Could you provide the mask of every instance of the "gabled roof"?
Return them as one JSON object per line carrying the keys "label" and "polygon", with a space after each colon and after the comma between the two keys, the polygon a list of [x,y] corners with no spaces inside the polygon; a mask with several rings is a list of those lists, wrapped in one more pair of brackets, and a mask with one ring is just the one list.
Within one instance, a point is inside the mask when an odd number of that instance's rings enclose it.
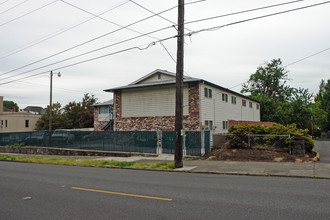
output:
{"label": "gabled roof", "polygon": [[[161,73],[170,75],[175,76],[175,74],[164,70],[160,70],[158,69],[137,80],[132,83],[125,86],[122,86],[104,90],[106,92],[114,92],[120,90],[132,89],[136,88],[153,87],[159,86],[174,85],[176,84],[176,80],[159,81],[144,83],[138,83],[157,73]],[[254,99],[253,99],[231,90],[202,79],[198,78],[186,77],[186,75],[183,79],[183,83],[197,82],[215,87],[229,93],[231,93],[244,98],[258,102],[260,102]]]}
{"label": "gabled roof", "polygon": [[[159,73],[167,75],[175,78],[176,76],[176,74],[165,70],[157,69],[152,72],[144,76],[133,82],[128,85],[132,85],[139,84],[142,82],[152,76]],[[190,78],[186,76],[182,77],[185,79],[186,78]]]}

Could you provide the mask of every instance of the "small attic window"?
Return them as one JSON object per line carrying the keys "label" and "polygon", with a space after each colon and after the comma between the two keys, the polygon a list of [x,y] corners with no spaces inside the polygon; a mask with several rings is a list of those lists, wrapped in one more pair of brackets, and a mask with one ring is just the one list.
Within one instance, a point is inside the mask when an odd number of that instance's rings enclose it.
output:
{"label": "small attic window", "polygon": [[158,79],[161,79],[161,73],[158,73]]}

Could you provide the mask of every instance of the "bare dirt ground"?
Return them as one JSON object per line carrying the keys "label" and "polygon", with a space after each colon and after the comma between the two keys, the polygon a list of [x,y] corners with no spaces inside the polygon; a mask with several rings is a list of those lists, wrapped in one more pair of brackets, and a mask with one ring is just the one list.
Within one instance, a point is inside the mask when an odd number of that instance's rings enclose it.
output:
{"label": "bare dirt ground", "polygon": [[273,162],[312,162],[312,161],[316,153],[308,153],[304,156],[297,156],[289,154],[288,152],[280,149],[272,149],[264,147],[255,147],[247,149],[230,149],[222,148],[216,149],[200,158],[202,160],[209,160],[214,161],[218,160],[223,161],[252,161]]}

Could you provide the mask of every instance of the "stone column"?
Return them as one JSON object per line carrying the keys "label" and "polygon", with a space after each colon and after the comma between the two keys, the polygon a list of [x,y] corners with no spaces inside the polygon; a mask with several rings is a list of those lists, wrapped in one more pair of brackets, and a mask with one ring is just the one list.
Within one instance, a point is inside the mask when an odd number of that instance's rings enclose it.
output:
{"label": "stone column", "polygon": [[303,136],[297,136],[295,139],[295,144],[292,149],[292,154],[298,156],[304,156],[305,154],[305,137]]}

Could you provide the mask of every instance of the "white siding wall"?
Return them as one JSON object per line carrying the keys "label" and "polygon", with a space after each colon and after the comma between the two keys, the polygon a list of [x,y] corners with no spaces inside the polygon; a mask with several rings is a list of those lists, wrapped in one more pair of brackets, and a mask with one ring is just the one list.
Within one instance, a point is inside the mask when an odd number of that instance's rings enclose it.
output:
{"label": "white siding wall", "polygon": [[[137,117],[170,116],[175,116],[175,86],[164,86],[162,87],[147,87],[139,89],[122,90],[122,117]],[[188,109],[189,111],[188,102],[188,88],[185,84],[183,92],[183,105],[184,103],[183,114],[188,116]]]}
{"label": "white siding wall", "polygon": [[[215,87],[210,86],[202,84],[200,84],[200,95],[201,99],[200,120],[202,125],[205,125],[205,120],[213,121],[214,130],[213,131],[217,133],[227,132],[227,129],[223,129],[223,121],[234,120],[256,121],[260,121],[260,109],[256,111],[256,102],[250,100],[225,91],[223,91]],[[212,98],[205,97],[204,92],[204,88],[212,89]],[[222,95],[223,93],[228,95],[228,102],[222,101]],[[232,104],[231,96],[236,97],[236,104]],[[244,98],[246,101],[246,107],[242,107],[242,101]],[[253,107],[249,109],[249,102],[252,102]]]}
{"label": "white siding wall", "polygon": [[162,74],[160,72],[161,76],[161,79],[158,79],[158,74],[155,74],[145,79],[138,84],[140,84],[152,82],[162,81],[175,80],[175,78],[176,77],[165,74]]}

